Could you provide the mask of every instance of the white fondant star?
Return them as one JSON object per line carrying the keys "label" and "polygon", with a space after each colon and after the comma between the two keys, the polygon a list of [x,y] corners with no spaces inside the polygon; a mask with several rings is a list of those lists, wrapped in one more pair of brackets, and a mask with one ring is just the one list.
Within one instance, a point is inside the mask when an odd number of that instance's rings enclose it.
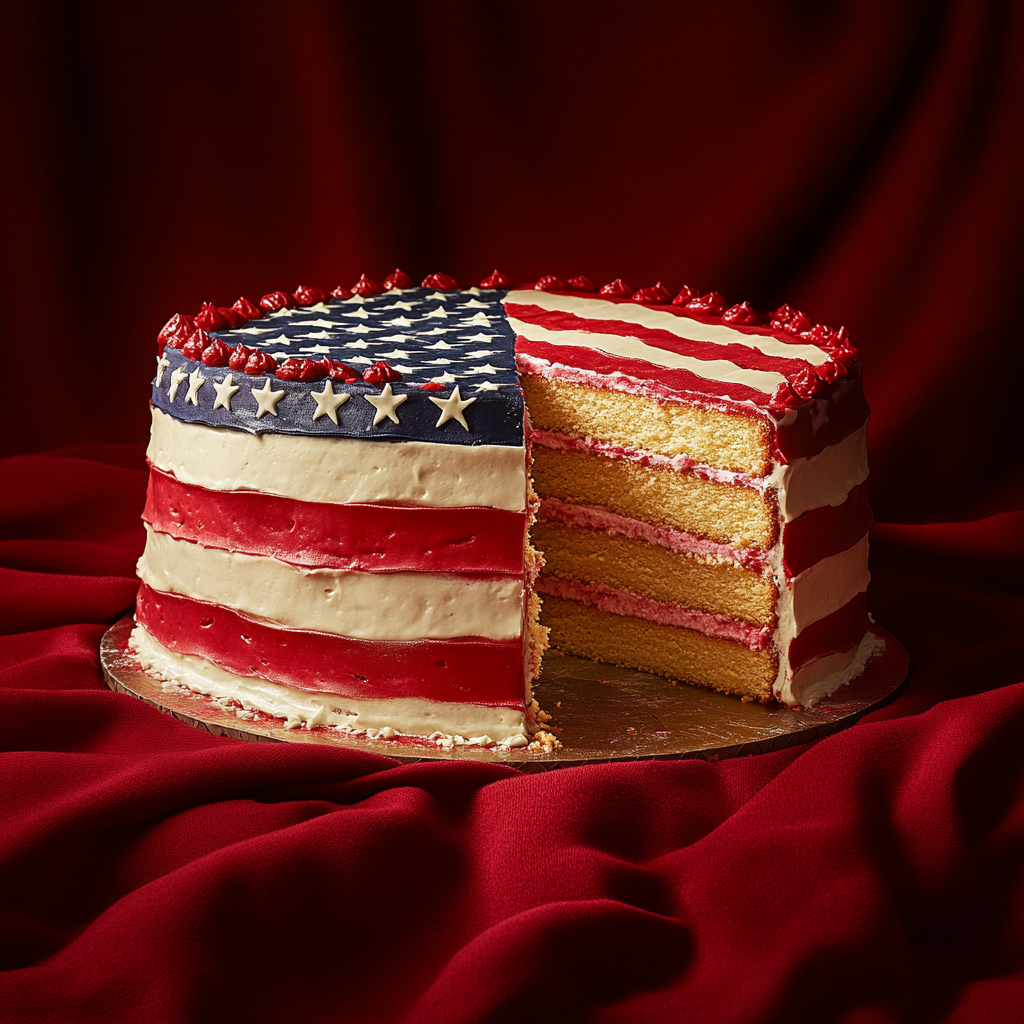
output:
{"label": "white fondant star", "polygon": [[430,345],[424,346],[425,349],[434,350],[449,350],[453,349],[453,346],[444,341],[439,341]]}
{"label": "white fondant star", "polygon": [[233,384],[233,374],[227,374],[222,382],[214,382],[214,388],[217,396],[214,405],[214,409],[224,407],[227,411],[231,412],[231,398],[240,390],[239,386]]}
{"label": "white fondant star", "polygon": [[497,354],[497,350],[476,350],[478,351],[464,353],[466,358],[485,358],[493,354]]}
{"label": "white fondant star", "polygon": [[461,336],[458,340],[477,342],[488,342],[493,340],[497,335],[491,335],[480,333],[470,336]]}
{"label": "white fondant star", "polygon": [[410,358],[410,353],[404,350],[394,349],[394,350],[380,354],[380,358],[385,359],[406,359]]}
{"label": "white fondant star", "polygon": [[452,365],[452,360],[443,357],[439,357],[425,362],[428,365]]}
{"label": "white fondant star", "polygon": [[491,320],[499,318],[489,316],[483,313],[476,313],[473,317],[467,318],[461,321],[461,324],[465,326],[476,324],[489,327]]}
{"label": "white fondant star", "polygon": [[274,359],[282,362],[290,358],[289,354],[285,352],[277,352],[271,354]]}
{"label": "white fondant star", "polygon": [[268,376],[262,389],[250,388],[251,392],[258,404],[257,420],[267,413],[277,416],[276,404],[284,395],[286,391],[272,391],[270,378]]}
{"label": "white fondant star", "polygon": [[[365,356],[347,357],[346,355],[346,361],[350,363],[371,365],[375,361]],[[360,347],[366,348],[365,344]],[[357,346],[349,346],[353,348]]]}
{"label": "white fondant star", "polygon": [[477,391],[495,391],[507,386],[512,386],[505,384],[501,384],[489,381],[485,381],[475,386]]}
{"label": "white fondant star", "polygon": [[179,366],[173,370],[171,375],[168,396],[171,403],[175,401],[176,394],[180,385],[188,378],[188,374],[184,371],[183,367]]}
{"label": "white fondant star", "polygon": [[495,367],[488,363],[482,366],[470,368],[468,372],[473,373],[484,373],[491,374],[501,372],[505,372],[507,368]]}
{"label": "white fondant star", "polygon": [[347,310],[342,312],[346,316],[358,318],[364,320],[369,319],[369,314],[365,309],[360,307],[354,310]]}
{"label": "white fondant star", "polygon": [[438,327],[428,331],[421,332],[422,336],[429,336],[446,334],[451,332],[454,328],[442,328]]}
{"label": "white fondant star", "polygon": [[356,294],[344,300],[340,300],[342,304],[355,304],[360,305],[364,304],[366,300],[363,296]]}
{"label": "white fondant star", "polygon": [[243,333],[253,335],[257,335],[267,333],[273,333],[274,328],[267,328],[245,327],[235,329],[237,333]]}
{"label": "white fondant star", "polygon": [[477,398],[462,399],[457,385],[446,399],[442,399],[431,396],[430,401],[442,410],[441,414],[435,426],[439,428],[451,419],[457,420],[468,432],[469,426],[462,411],[475,402]]}
{"label": "white fondant star", "polygon": [[330,312],[329,306],[323,302],[319,302],[304,308],[304,312]]}
{"label": "white fondant star", "polygon": [[337,328],[338,325],[333,321],[326,320],[322,318],[307,321],[296,322],[294,326],[311,327],[328,327]]}
{"label": "white fondant star", "polygon": [[262,346],[279,345],[291,345],[292,339],[282,334],[275,338],[262,340],[258,343]]}
{"label": "white fondant star", "polygon": [[442,305],[435,309],[424,314],[421,319],[442,318],[447,318],[449,314]]}
{"label": "white fondant star", "polygon": [[395,364],[394,368],[401,373],[406,374],[413,374],[417,372],[415,368],[408,366],[399,364]]}
{"label": "white fondant star", "polygon": [[361,341],[345,341],[340,343],[343,347],[355,349],[366,349],[369,347],[367,342],[359,340]]}
{"label": "white fondant star", "polygon": [[472,286],[464,290],[467,292],[475,296],[479,296],[481,293],[481,289],[476,286]]}
{"label": "white fondant star", "polygon": [[163,356],[157,356],[157,373],[155,382],[155,386],[158,387],[162,386],[162,381],[165,370],[170,366],[170,361]]}
{"label": "white fondant star", "polygon": [[198,392],[207,379],[201,374],[201,369],[198,365],[188,376],[189,382],[189,387],[185,398],[186,403],[191,402],[193,405],[198,406]]}
{"label": "white fondant star", "polygon": [[445,301],[450,297],[444,293],[437,291],[432,292],[429,296],[425,296],[423,301],[433,301],[431,300]]}
{"label": "white fondant star", "polygon": [[391,310],[400,309],[406,311],[413,311],[413,304],[403,301],[399,301],[381,308],[384,310]]}
{"label": "white fondant star", "polygon": [[345,329],[347,333],[354,334],[365,334],[382,330],[382,328],[368,327],[363,324],[359,324],[351,327],[346,326]]}
{"label": "white fondant star", "polygon": [[458,379],[447,371],[444,371],[441,375],[431,378],[431,381],[435,383],[453,383]]}
{"label": "white fondant star", "polygon": [[330,339],[334,336],[333,332],[325,331],[316,331],[314,332],[308,332],[304,334],[299,334],[292,336],[297,339],[320,340]]}
{"label": "white fondant star", "polygon": [[460,308],[471,308],[484,309],[488,308],[488,304],[481,303],[477,299],[473,298],[463,303]]}
{"label": "white fondant star", "polygon": [[312,417],[314,421],[324,415],[328,415],[337,426],[338,422],[337,409],[349,399],[350,395],[347,393],[335,394],[331,380],[324,380],[324,390],[320,392],[310,392],[310,397],[315,400],[317,408]]}
{"label": "white fondant star", "polygon": [[374,427],[386,417],[397,425],[399,421],[395,411],[397,407],[407,400],[408,395],[393,395],[390,383],[386,383],[380,396],[364,395],[365,400],[375,407],[376,411],[373,422]]}
{"label": "white fondant star", "polygon": [[387,324],[404,327],[407,327],[412,325],[414,321],[404,316],[400,316],[384,322]]}
{"label": "white fondant star", "polygon": [[303,353],[318,354],[329,354],[331,350],[329,347],[317,344],[309,347],[302,347],[298,350]]}

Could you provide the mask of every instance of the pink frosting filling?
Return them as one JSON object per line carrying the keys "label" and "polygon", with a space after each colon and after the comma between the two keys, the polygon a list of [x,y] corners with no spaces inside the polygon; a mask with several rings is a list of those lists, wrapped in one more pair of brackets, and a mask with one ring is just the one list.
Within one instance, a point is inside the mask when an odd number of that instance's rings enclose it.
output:
{"label": "pink frosting filling", "polygon": [[537,589],[540,593],[565,599],[575,600],[609,613],[634,617],[669,625],[692,629],[706,635],[734,640],[754,650],[763,650],[768,644],[774,631],[770,628],[752,625],[719,614],[704,612],[665,602],[659,601],[627,591],[615,589],[602,584],[587,584],[560,577],[542,575],[537,582]]}
{"label": "pink frosting filling", "polygon": [[552,497],[541,499],[539,515],[541,519],[553,520],[575,527],[597,530],[657,545],[675,552],[711,556],[735,562],[753,571],[762,572],[766,563],[766,553],[760,548],[737,549],[694,534],[621,516],[597,506],[571,504]]}
{"label": "pink frosting filling", "polygon": [[750,487],[759,490],[763,488],[763,480],[744,473],[716,469],[697,462],[685,455],[668,456],[640,449],[629,448],[593,439],[581,439],[550,431],[534,428],[531,432],[530,439],[533,444],[549,449],[583,451],[631,461],[641,464],[690,474],[706,480]]}
{"label": "pink frosting filling", "polygon": [[[852,376],[836,381],[831,388],[831,395],[787,410],[780,422],[754,402],[740,402],[706,394],[706,381],[695,391],[674,389],[658,378],[666,378],[665,370],[658,373],[651,367],[651,379],[639,379],[617,370],[610,357],[599,371],[579,369],[558,361],[559,346],[527,342],[532,350],[548,352],[550,359],[523,352],[517,339],[516,365],[519,370],[549,379],[560,379],[587,387],[641,395],[663,404],[675,402],[755,417],[768,415],[774,426],[774,444],[778,461],[784,463],[818,453],[828,446],[839,442],[863,424],[869,411],[862,392],[859,365]],[[578,359],[579,349],[573,350],[570,359]]]}

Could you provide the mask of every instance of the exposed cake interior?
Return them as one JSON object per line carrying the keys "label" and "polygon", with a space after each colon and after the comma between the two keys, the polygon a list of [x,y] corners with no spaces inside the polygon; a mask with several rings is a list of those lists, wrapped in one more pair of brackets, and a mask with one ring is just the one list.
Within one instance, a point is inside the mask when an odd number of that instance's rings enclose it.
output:
{"label": "exposed cake interior", "polygon": [[[812,704],[863,668],[866,629],[867,533],[871,520],[865,499],[867,414],[857,374],[836,366],[827,347],[808,346],[798,332],[786,332],[785,322],[729,333],[699,313],[648,309],[624,298],[612,303],[571,295],[536,295],[521,289],[504,299],[518,330],[517,357],[533,429],[534,483],[542,503],[532,535],[546,562],[537,586],[544,597],[542,620],[551,630],[551,644],[564,650],[754,700]],[[615,372],[600,351],[606,343],[612,352],[644,363]],[[811,395],[802,401],[790,391],[790,382],[810,377]],[[781,409],[776,399],[796,397]]]}

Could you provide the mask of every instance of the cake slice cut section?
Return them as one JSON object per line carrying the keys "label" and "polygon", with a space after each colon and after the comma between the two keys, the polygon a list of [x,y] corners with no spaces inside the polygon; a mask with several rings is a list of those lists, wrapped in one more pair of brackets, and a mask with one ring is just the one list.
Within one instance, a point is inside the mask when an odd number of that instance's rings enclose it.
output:
{"label": "cake slice cut section", "polygon": [[538,585],[554,647],[755,700],[812,704],[863,668],[868,623],[864,598],[867,585],[866,418],[856,354],[841,335],[802,321],[791,331],[780,316],[773,325],[740,325],[668,304],[656,307],[625,299],[521,289],[505,296],[506,309],[517,332],[517,362],[531,415],[535,486],[542,502],[533,536],[546,561]]}
{"label": "cake slice cut section", "polygon": [[660,401],[633,390],[622,390],[591,386],[558,376],[550,378],[528,373],[521,381],[534,429],[577,438],[600,438],[604,444],[625,449],[655,452],[669,459],[679,459],[735,472],[763,476],[768,472],[771,458],[769,425],[760,419],[688,403]]}

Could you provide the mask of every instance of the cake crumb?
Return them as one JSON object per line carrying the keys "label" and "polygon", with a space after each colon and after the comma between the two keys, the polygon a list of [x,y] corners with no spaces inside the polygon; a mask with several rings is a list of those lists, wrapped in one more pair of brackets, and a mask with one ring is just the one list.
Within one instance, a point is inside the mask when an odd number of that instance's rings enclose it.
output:
{"label": "cake crumb", "polygon": [[550,752],[555,749],[561,748],[562,744],[553,733],[543,730],[541,730],[534,734],[533,740],[528,744],[528,749],[532,751],[539,751]]}

